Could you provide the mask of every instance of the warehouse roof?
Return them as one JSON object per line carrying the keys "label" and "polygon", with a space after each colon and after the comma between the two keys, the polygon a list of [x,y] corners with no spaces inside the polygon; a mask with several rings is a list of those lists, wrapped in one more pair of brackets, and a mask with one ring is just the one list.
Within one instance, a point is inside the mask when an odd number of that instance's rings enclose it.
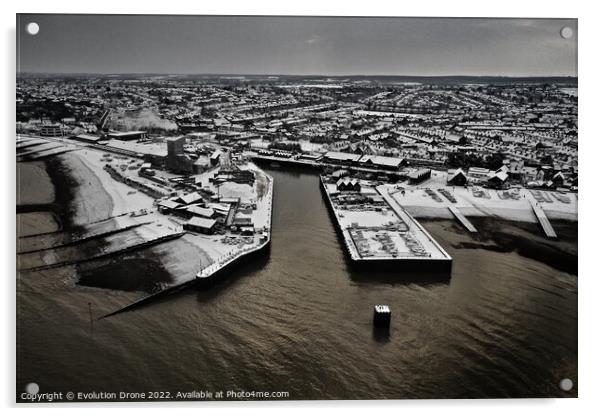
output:
{"label": "warehouse roof", "polygon": [[208,229],[212,228],[215,224],[217,220],[198,217],[192,217],[187,223],[187,225],[200,228]]}

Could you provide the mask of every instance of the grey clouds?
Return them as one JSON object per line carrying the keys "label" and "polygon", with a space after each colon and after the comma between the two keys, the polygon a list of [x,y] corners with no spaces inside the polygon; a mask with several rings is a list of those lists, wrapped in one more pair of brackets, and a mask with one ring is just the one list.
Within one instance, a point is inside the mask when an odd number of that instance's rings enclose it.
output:
{"label": "grey clouds", "polygon": [[[577,19],[520,19],[418,18],[256,17],[250,16],[58,15],[17,15],[18,72],[74,73],[268,74],[325,75],[412,75],[577,76]],[[26,34],[25,27],[31,20],[40,24],[40,33],[34,37]],[[570,40],[562,38],[559,31],[566,26],[572,27],[574,35]]]}

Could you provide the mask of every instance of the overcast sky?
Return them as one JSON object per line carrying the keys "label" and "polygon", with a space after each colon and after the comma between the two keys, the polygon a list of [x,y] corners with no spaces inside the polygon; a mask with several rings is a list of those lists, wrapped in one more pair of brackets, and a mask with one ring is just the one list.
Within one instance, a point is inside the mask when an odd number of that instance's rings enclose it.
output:
{"label": "overcast sky", "polygon": [[[364,18],[297,17],[142,16],[62,15],[19,15],[17,19],[17,70],[23,72],[77,73],[192,73],[338,75],[425,75],[577,76],[577,20],[531,19]],[[27,35],[25,28],[30,21],[38,22],[41,31],[35,36]],[[568,40],[560,36],[560,30],[566,26],[572,27],[574,35]]]}

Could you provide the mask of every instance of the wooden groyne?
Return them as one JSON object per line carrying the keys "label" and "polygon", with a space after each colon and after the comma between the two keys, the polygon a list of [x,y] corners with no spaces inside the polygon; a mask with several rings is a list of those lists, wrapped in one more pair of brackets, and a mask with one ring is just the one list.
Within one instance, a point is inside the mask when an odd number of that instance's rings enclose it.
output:
{"label": "wooden groyne", "polygon": [[129,311],[134,309],[148,304],[174,294],[194,285],[197,282],[193,279],[177,285],[167,288],[155,293],[149,295],[124,307],[104,315],[98,318],[99,320],[125,312]]}
{"label": "wooden groyne", "polygon": [[46,247],[42,247],[34,249],[23,251],[18,252],[17,254],[27,254],[54,249],[76,245],[95,239],[112,235],[116,234],[133,229],[134,229],[143,225],[147,225],[152,223],[152,221],[142,223],[134,224],[126,226],[116,229],[98,233],[94,234],[90,234],[83,237],[74,239],[70,241]]}
{"label": "wooden groyne", "polygon": [[457,207],[453,206],[448,206],[449,211],[453,214],[456,219],[470,232],[476,234],[477,230],[471,222],[461,213]]}
{"label": "wooden groyne", "polygon": [[185,231],[164,236],[120,249],[110,252],[101,254],[83,259],[75,260],[71,260],[40,266],[19,270],[23,272],[30,271],[38,271],[75,264],[88,262],[103,259],[138,250],[172,240],[179,238],[185,234]]}
{"label": "wooden groyne", "polygon": [[557,238],[557,235],[551,224],[544,211],[539,204],[531,199],[529,199],[533,210],[544,232],[548,238]]}

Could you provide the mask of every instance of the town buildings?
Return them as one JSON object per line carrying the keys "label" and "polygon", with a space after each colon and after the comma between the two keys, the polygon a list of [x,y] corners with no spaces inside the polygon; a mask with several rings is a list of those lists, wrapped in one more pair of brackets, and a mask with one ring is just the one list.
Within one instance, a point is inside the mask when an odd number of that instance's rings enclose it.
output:
{"label": "town buildings", "polygon": [[[478,80],[434,79],[432,83],[393,78],[374,80],[350,77],[317,77],[301,82],[298,78],[282,76],[227,77],[127,76],[112,77],[94,76],[84,79],[19,76],[17,88],[17,128],[19,132],[51,136],[73,135],[84,141],[96,141],[137,153],[137,144],[153,145],[156,150],[149,152],[148,161],[182,175],[202,172],[217,164],[225,149],[237,152],[249,152],[265,157],[283,158],[300,163],[360,168],[380,172],[409,172],[424,168],[444,171],[462,169],[468,183],[484,181],[498,187],[509,183],[538,188],[578,189],[576,80],[569,78],[545,80]],[[503,166],[508,170],[503,174],[489,175]]]}

